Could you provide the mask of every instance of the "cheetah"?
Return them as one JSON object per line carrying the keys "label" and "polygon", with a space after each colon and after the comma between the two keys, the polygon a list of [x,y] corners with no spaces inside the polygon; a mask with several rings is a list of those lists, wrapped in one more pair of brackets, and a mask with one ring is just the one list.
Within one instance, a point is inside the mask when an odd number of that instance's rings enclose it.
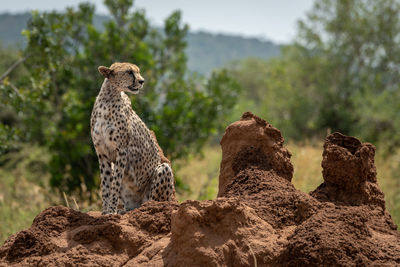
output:
{"label": "cheetah", "polygon": [[105,78],[95,102],[91,116],[91,136],[98,158],[101,180],[102,214],[124,213],[139,207],[145,202],[150,200],[161,201],[170,201],[174,194],[174,177],[170,166],[166,163],[161,163],[158,146],[150,131],[145,124],[133,110],[131,106],[131,101],[126,93],[138,94],[144,83],[144,78],[140,75],[140,70],[136,65],[128,63],[115,63],[108,67],[101,66],[97,69]]}

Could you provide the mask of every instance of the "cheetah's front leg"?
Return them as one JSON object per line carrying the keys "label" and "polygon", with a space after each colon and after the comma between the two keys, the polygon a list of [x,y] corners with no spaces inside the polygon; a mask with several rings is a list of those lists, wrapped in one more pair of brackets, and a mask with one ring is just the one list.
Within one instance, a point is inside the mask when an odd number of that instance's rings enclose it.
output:
{"label": "cheetah's front leg", "polygon": [[110,192],[112,176],[113,171],[112,170],[112,164],[111,162],[106,155],[102,154],[98,154],[99,165],[100,169],[101,184],[102,202],[102,211],[104,215],[106,210],[107,211],[109,204]]}
{"label": "cheetah's front leg", "polygon": [[109,213],[115,214],[117,211],[118,199],[119,201],[122,184],[122,178],[124,173],[127,160],[127,154],[125,149],[119,151],[114,166],[113,173],[111,179],[110,197],[108,205],[106,211],[103,210],[103,214],[111,214]]}

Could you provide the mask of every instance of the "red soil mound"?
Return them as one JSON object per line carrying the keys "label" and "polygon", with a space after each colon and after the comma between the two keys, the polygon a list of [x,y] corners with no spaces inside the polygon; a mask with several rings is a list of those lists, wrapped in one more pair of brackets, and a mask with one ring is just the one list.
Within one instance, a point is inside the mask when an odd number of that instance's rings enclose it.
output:
{"label": "red soil mound", "polygon": [[124,215],[114,215],[100,216],[100,212],[83,213],[62,207],[51,207],[38,215],[30,228],[11,236],[0,249],[0,265],[45,266],[247,266],[327,266],[335,265],[354,266],[389,266],[400,265],[400,234],[385,207],[382,193],[376,183],[376,172],[374,164],[374,147],[370,144],[363,144],[354,138],[335,133],[329,136],[325,142],[322,162],[324,183],[310,194],[297,191],[291,183],[293,169],[290,159],[291,155],[283,145],[283,139],[280,131],[261,119],[249,113],[245,113],[241,120],[229,126],[221,142],[223,152],[218,199],[206,201],[186,201],[181,204],[161,202],[148,202],[138,209]]}

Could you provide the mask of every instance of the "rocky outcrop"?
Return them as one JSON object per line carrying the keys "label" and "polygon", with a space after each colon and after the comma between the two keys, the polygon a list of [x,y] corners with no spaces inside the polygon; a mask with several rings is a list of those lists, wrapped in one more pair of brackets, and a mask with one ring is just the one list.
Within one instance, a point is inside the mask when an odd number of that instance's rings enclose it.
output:
{"label": "rocky outcrop", "polygon": [[275,172],[277,175],[286,179],[290,182],[293,175],[293,167],[290,161],[291,153],[283,146],[284,140],[279,130],[275,128],[264,120],[256,116],[249,112],[245,112],[242,116],[241,120],[234,123],[228,126],[224,135],[221,141],[222,157],[219,180],[219,189],[218,196],[224,196],[227,184],[241,171],[255,167],[260,170],[271,171]]}
{"label": "rocky outcrop", "polygon": [[63,207],[51,207],[39,214],[30,228],[11,236],[0,249],[0,265],[31,266],[245,266],[390,266],[400,265],[400,234],[385,207],[383,195],[376,182],[376,170],[374,164],[374,146],[360,142],[354,138],[335,133],[327,137],[324,148],[322,165],[323,169],[324,183],[311,193],[307,194],[296,190],[291,183],[293,168],[280,131],[251,113],[245,113],[241,120],[230,125],[221,141],[223,153],[218,199],[205,201],[186,201],[180,204],[163,202],[147,202],[140,208],[126,214],[101,216],[99,212],[82,213]]}
{"label": "rocky outcrop", "polygon": [[330,201],[337,204],[356,205],[377,205],[384,209],[385,205],[383,193],[377,185],[376,170],[374,163],[375,147],[369,143],[362,143],[354,137],[349,137],[337,132],[328,136],[325,142],[322,163],[324,183],[310,194],[321,201]]}

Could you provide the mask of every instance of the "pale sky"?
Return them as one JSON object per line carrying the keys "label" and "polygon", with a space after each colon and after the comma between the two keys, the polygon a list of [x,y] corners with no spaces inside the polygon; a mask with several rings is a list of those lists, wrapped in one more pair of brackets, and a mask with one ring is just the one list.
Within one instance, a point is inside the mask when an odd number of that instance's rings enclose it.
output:
{"label": "pale sky", "polygon": [[[183,12],[183,21],[189,25],[192,31],[204,30],[215,33],[226,33],[254,37],[259,37],[281,43],[286,43],[292,40],[296,32],[296,21],[300,18],[304,18],[305,14],[312,6],[314,0],[249,0],[245,1],[233,0],[135,0],[133,6],[146,9],[147,17],[156,25],[160,25],[166,17],[173,11],[178,9]],[[56,9],[61,10],[68,6],[75,6],[83,0],[11,0],[9,1],[1,0],[0,12],[23,12],[31,9],[46,10]],[[96,12],[102,14],[107,14],[107,10],[103,4],[103,0],[88,0],[96,5]]]}

